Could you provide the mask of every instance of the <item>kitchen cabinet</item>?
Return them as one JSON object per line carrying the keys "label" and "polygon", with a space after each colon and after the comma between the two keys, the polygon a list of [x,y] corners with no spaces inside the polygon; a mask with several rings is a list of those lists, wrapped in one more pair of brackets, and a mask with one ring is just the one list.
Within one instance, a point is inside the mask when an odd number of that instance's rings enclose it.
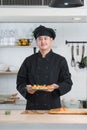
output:
{"label": "kitchen cabinet", "polygon": [[[87,124],[74,124],[70,123],[72,124],[68,124],[62,123],[63,124],[59,123],[61,124],[49,123],[44,123],[46,124],[42,123],[37,123],[39,124],[33,123],[29,123],[29,124],[24,122],[22,123],[1,123],[0,125],[0,129],[3,130],[1,129],[6,130],[16,130],[14,129],[19,130],[45,130],[43,129],[48,130],[59,130],[57,129],[62,130],[87,130]],[[36,115],[35,118],[37,118]]]}
{"label": "kitchen cabinet", "polygon": [[11,8],[7,7],[1,7],[0,10],[0,22],[6,22],[4,23],[9,22],[33,22],[31,23],[38,22],[43,22],[48,23],[46,22],[54,23],[52,22],[57,23],[69,23],[67,22],[75,23],[79,23],[83,22],[81,23],[87,22],[87,8],[86,6],[82,7],[74,8],[66,8],[68,9],[62,8],[51,8],[47,6],[40,7],[25,6],[27,7],[9,7]]}

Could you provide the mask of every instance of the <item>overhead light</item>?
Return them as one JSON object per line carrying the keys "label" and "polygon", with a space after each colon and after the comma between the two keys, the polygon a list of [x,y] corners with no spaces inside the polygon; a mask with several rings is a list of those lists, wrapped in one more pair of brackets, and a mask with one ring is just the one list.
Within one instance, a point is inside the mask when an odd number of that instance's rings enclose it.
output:
{"label": "overhead light", "polygon": [[61,8],[66,8],[77,7],[84,6],[84,0],[51,0],[50,4],[49,5],[50,7]]}

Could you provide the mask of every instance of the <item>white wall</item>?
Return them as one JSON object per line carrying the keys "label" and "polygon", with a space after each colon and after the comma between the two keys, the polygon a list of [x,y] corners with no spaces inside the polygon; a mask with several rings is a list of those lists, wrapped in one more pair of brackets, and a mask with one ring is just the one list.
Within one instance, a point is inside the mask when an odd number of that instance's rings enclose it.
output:
{"label": "white wall", "polygon": [[[9,30],[15,30],[16,33],[15,34],[16,41],[20,38],[25,37],[27,38],[31,36],[31,31],[32,33],[33,29],[39,25],[44,25],[48,27],[52,27],[52,28],[56,29],[56,38],[53,44],[57,46],[57,48],[53,48],[53,51],[66,57],[69,67],[70,71],[72,75],[73,84],[72,89],[69,93],[64,96],[64,97],[78,99],[85,99],[87,94],[87,69],[78,69],[71,67],[71,44],[67,45],[65,44],[65,40],[74,41],[72,40],[83,41],[87,40],[87,23],[0,23],[0,33],[3,29],[4,31]],[[0,63],[4,63],[8,65],[8,66],[13,65],[20,67],[21,64],[25,58],[26,57],[34,53],[32,48],[0,48]],[[4,75],[0,75],[0,93],[12,93],[17,92],[16,87],[16,74],[7,75],[3,74]],[[80,44],[80,51],[79,60],[81,59],[82,49],[82,44]],[[85,44],[85,54],[87,57],[87,44]],[[78,44],[74,44],[75,50],[75,59],[76,57],[76,45]],[[4,36],[9,38],[10,37],[9,35],[5,36],[7,35]],[[35,44],[34,42],[33,44]]]}

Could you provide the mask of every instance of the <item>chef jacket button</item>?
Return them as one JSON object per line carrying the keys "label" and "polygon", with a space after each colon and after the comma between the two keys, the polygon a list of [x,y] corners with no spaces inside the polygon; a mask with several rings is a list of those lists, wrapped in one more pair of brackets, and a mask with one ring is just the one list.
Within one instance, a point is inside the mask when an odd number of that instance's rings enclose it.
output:
{"label": "chef jacket button", "polygon": [[44,76],[47,78],[48,78],[48,75]]}
{"label": "chef jacket button", "polygon": [[37,93],[36,95],[38,96],[40,94]]}
{"label": "chef jacket button", "polygon": [[46,59],[47,61],[49,60],[47,59]]}
{"label": "chef jacket button", "polygon": [[45,94],[44,96],[46,97],[48,95]]}
{"label": "chef jacket button", "polygon": [[47,106],[47,104],[44,104],[44,106]]}
{"label": "chef jacket button", "polygon": [[48,66],[45,68],[48,69]]}
{"label": "chef jacket button", "polygon": [[36,76],[39,78],[39,75]]}
{"label": "chef jacket button", "polygon": [[41,59],[42,58],[38,58],[39,62]]}
{"label": "chef jacket button", "polygon": [[37,69],[39,70],[40,69],[39,65]]}

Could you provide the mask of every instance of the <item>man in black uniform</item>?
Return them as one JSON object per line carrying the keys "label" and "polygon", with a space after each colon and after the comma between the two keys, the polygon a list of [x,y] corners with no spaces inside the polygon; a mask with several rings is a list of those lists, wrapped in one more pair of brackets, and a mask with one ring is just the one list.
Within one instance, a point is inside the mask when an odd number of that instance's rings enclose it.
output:
{"label": "man in black uniform", "polygon": [[[55,32],[52,28],[48,28],[43,26],[40,26],[36,28],[33,33],[38,47],[39,47],[39,52],[30,56],[25,59],[20,68],[17,77],[17,89],[21,94],[27,101],[26,110],[47,110],[61,107],[60,98],[60,96],[65,94],[71,90],[72,82],[71,77],[71,73],[70,75],[66,59],[63,57],[57,54],[52,51],[51,45],[56,36]],[[52,85],[56,88],[52,90],[48,89],[44,91],[38,90],[32,90],[32,86],[35,84],[38,85]]]}

